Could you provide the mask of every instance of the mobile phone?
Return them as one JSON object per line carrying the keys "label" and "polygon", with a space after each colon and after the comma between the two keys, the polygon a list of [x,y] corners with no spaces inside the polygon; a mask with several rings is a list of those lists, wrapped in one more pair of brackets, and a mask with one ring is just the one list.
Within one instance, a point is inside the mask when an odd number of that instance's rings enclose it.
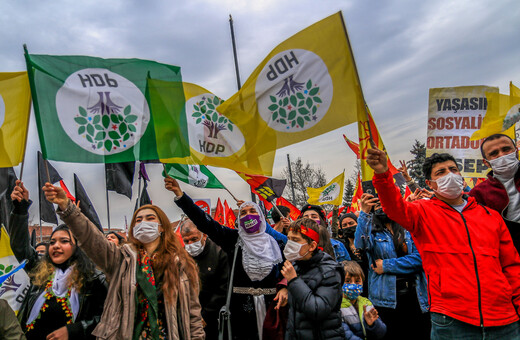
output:
{"label": "mobile phone", "polygon": [[362,188],[364,193],[367,193],[372,195],[377,198],[378,196],[378,195],[373,185],[372,181],[365,181],[363,182],[362,183]]}

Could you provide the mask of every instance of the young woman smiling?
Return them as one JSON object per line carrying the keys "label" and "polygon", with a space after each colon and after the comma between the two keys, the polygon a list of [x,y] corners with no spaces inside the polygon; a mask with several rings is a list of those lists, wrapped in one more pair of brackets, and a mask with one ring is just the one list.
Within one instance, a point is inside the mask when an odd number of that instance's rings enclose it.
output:
{"label": "young woman smiling", "polygon": [[83,249],[96,264],[105,272],[110,283],[108,295],[100,322],[93,333],[96,337],[106,339],[204,339],[200,305],[198,299],[198,271],[195,263],[185,250],[170,224],[166,215],[158,206],[148,205],[140,207],[134,214],[129,229],[128,243],[120,247],[108,240],[80,211],[75,205],[70,202],[65,193],[60,187],[47,183],[44,188],[45,195],[49,201],[58,205],[58,214],[71,228],[80,242]]}
{"label": "young woman smiling", "polygon": [[22,182],[17,181],[17,185],[11,195],[15,208],[11,214],[10,221],[11,242],[17,244],[15,256],[20,260],[28,259],[25,269],[31,278],[31,284],[23,302],[18,316],[28,339],[94,339],[91,333],[97,324],[102,312],[104,302],[107,292],[107,287],[104,274],[97,270],[92,262],[78,246],[77,242],[66,225],[62,224],[55,229],[51,235],[47,253],[40,259],[37,252],[29,245],[28,225],[28,209],[31,203],[28,190],[24,187]]}

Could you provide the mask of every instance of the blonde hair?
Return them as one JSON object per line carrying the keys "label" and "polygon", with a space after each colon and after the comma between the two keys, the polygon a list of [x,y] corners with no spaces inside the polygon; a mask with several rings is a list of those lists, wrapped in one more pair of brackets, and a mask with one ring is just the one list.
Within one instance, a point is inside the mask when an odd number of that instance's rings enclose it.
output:
{"label": "blonde hair", "polygon": [[[29,274],[32,284],[36,286],[41,287],[45,286],[52,278],[55,271],[55,266],[50,262],[45,260],[41,260],[36,266]],[[74,287],[76,291],[80,292],[85,282],[85,276],[81,274],[77,266],[73,266],[72,270],[70,274],[67,278],[67,287]]]}

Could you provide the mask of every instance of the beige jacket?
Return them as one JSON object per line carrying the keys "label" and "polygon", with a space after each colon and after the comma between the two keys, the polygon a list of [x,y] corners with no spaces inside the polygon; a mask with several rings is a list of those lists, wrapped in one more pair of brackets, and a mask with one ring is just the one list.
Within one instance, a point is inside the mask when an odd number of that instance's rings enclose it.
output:
{"label": "beige jacket", "polygon": [[[107,241],[105,237],[93,223],[88,220],[74,204],[70,203],[65,211],[58,210],[61,219],[69,226],[83,251],[104,271],[110,284],[101,319],[92,334],[99,339],[132,339],[135,318],[136,270],[137,252],[133,245],[127,244],[120,248],[111,242]],[[181,339],[192,340],[204,339],[205,335],[202,324],[201,309],[198,298],[198,294],[195,288],[198,283],[190,283],[185,272],[181,271],[180,283],[177,298],[176,296],[177,306],[170,305],[165,301],[166,314],[168,333],[168,339],[173,340]]]}

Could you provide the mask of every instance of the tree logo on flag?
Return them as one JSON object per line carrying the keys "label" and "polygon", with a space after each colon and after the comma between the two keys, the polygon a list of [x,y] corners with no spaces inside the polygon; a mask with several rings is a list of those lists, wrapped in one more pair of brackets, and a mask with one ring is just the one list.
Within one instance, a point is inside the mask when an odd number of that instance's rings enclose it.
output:
{"label": "tree logo on flag", "polygon": [[202,188],[206,187],[207,184],[209,179],[208,176],[201,172],[200,167],[199,165],[188,165],[189,172],[188,176],[189,184],[197,187]]}
{"label": "tree logo on flag", "polygon": [[333,183],[322,191],[319,198],[319,202],[327,202],[332,201],[337,198],[340,192],[340,185],[337,183]]}
{"label": "tree logo on flag", "polygon": [[107,155],[114,154],[127,150],[138,142],[146,130],[150,119],[149,107],[143,94],[132,82],[117,74],[105,69],[83,69],[70,75],[59,90],[56,97],[56,107],[59,120],[66,132],[73,141],[84,149],[94,153]]}
{"label": "tree logo on flag", "polygon": [[186,104],[186,112],[188,123],[188,132],[191,147],[201,153],[211,157],[226,157],[232,155],[243,147],[245,140],[241,132],[234,123],[220,113],[216,111],[216,107],[220,105],[223,101],[218,97],[210,93],[195,96],[189,99]]}
{"label": "tree logo on flag", "polygon": [[333,93],[333,84],[326,65],[320,57],[312,52],[300,49],[282,51],[270,59],[266,64],[258,77],[255,90],[257,97],[258,109],[262,117],[272,129],[283,132],[297,132],[306,130],[317,124],[326,114],[331,104]]}
{"label": "tree logo on flag", "polygon": [[515,104],[517,105],[512,106],[506,115],[506,116],[503,123],[502,130],[503,131],[504,131],[508,130],[511,126],[515,125],[519,120],[520,122],[520,104]]}

